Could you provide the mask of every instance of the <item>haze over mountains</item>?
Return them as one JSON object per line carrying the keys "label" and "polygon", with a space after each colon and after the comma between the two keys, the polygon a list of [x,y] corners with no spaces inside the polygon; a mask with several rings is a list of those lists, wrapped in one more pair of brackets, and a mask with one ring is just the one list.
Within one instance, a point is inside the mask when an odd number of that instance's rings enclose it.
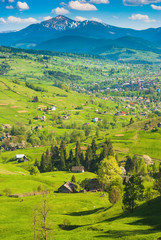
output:
{"label": "haze over mountains", "polygon": [[0,45],[7,46],[22,48],[33,48],[43,50],[47,50],[65,52],[85,53],[92,54],[101,54],[114,47],[121,48],[127,48],[139,50],[150,51],[157,53],[161,52],[160,45],[161,47],[161,28],[152,28],[144,30],[136,30],[112,26],[107,24],[89,20],[83,21],[76,21],[61,15],[46,21],[39,23],[30,25],[26,28],[16,32],[2,33],[0,35]]}

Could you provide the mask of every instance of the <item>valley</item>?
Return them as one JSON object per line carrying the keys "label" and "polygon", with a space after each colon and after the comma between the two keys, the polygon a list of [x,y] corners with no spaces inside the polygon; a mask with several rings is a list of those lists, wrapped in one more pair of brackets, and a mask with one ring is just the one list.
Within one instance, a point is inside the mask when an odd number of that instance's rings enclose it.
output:
{"label": "valley", "polygon": [[[158,43],[160,36],[157,29],[140,31],[128,29],[120,29],[101,23],[97,24],[93,21],[78,22],[63,16],[59,16],[50,20],[31,25],[25,29],[12,33],[0,34],[0,41],[4,46],[0,46],[0,201],[1,205],[0,228],[0,238],[4,240],[33,239],[79,240],[83,238],[87,240],[102,239],[141,240],[157,240],[161,239],[160,189],[161,179],[160,175],[161,171],[161,75],[160,48]],[[102,39],[108,27],[117,32],[116,38]],[[95,24],[101,28],[97,33],[101,39],[94,38]],[[35,31],[38,26],[39,32]],[[37,39],[32,33],[35,32]],[[157,34],[158,38],[153,41]],[[145,39],[141,38],[144,34]],[[89,35],[85,36],[88,31]]]}

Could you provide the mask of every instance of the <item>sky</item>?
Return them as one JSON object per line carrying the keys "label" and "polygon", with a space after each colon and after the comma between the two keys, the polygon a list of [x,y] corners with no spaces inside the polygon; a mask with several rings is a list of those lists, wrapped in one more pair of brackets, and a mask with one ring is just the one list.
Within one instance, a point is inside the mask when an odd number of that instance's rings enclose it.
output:
{"label": "sky", "polygon": [[13,30],[19,30],[26,27],[31,24],[38,23],[42,21],[47,20],[58,15],[64,15],[72,19],[82,21],[87,19],[106,23],[114,26],[137,29],[139,30],[144,29],[161,27],[161,0],[61,0],[28,0],[24,1],[12,0],[0,0],[0,32],[3,32]]}

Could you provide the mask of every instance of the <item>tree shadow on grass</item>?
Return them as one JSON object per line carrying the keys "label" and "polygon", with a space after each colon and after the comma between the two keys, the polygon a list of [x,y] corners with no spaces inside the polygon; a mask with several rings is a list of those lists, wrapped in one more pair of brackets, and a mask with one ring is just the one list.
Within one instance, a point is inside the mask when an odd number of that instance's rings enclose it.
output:
{"label": "tree shadow on grass", "polygon": [[104,234],[98,235],[94,237],[97,238],[101,238],[118,239],[124,237],[128,237],[125,239],[129,239],[127,238],[132,236],[134,237],[136,236],[137,238],[135,239],[139,239],[139,236],[142,235],[146,235],[158,232],[154,230],[135,230],[131,231],[123,230],[118,231],[116,230],[111,230],[104,232]]}
{"label": "tree shadow on grass", "polygon": [[69,213],[65,215],[76,216],[84,216],[93,214],[98,213],[109,210],[111,207],[111,205],[109,208],[105,208],[103,207],[95,209],[85,211],[75,212]]}
{"label": "tree shadow on grass", "polygon": [[[126,218],[128,222],[128,218],[134,218],[134,221],[129,222],[129,224],[127,221],[126,225],[129,225],[129,231],[127,230],[119,230],[121,231],[115,230],[111,230],[104,232],[104,234],[96,236],[98,238],[106,238],[104,237],[116,239],[118,238],[131,236],[146,235],[161,232],[161,196],[150,201],[149,204],[145,203],[140,206],[133,211],[135,212],[126,212],[118,216],[101,221],[100,223],[111,223],[116,220],[120,221]],[[135,229],[130,231],[130,226],[149,226],[150,229],[144,230],[139,230]],[[135,221],[135,218],[139,219]]]}

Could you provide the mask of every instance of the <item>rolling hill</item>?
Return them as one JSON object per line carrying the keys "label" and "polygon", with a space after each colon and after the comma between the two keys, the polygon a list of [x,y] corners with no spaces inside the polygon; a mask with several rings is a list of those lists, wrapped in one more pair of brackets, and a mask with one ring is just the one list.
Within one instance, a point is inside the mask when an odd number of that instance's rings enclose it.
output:
{"label": "rolling hill", "polygon": [[67,37],[63,37],[46,41],[41,43],[36,46],[36,49],[40,50],[57,51],[61,52],[82,53],[98,55],[112,49],[112,48],[119,49],[125,48],[145,51],[149,51],[157,53],[161,53],[161,50],[158,45],[146,40],[139,38],[127,36],[119,38],[114,40],[108,39],[97,39],[89,38],[74,36],[65,36]]}

